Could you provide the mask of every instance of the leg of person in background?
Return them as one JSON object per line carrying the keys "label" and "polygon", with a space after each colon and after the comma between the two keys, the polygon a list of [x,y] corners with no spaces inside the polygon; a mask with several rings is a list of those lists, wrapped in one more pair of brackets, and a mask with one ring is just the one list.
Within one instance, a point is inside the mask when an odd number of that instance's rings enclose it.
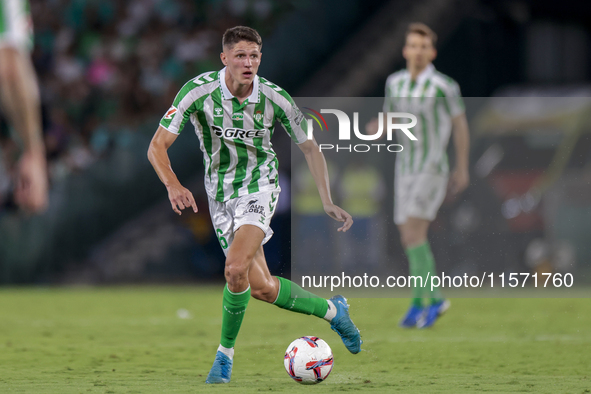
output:
{"label": "leg of person in background", "polygon": [[41,212],[47,207],[48,199],[48,184],[46,162],[41,123],[39,97],[36,75],[29,55],[23,50],[19,50],[12,46],[0,44],[0,107],[11,125],[20,135],[25,148],[18,165],[18,177],[16,181],[15,196],[16,203],[23,209],[30,212]]}
{"label": "leg of person in background", "polygon": [[[401,241],[409,262],[409,271],[411,276],[416,276],[421,277],[423,282],[430,276],[437,275],[434,258],[429,245],[427,237],[430,221],[414,217],[409,217],[406,222],[398,226],[401,236]],[[431,291],[429,285],[424,287],[415,286],[413,289],[413,296],[411,306],[400,324],[403,327],[413,327],[426,328],[432,326],[435,322],[449,307],[449,301],[443,299],[439,287]],[[424,310],[423,300],[424,296],[430,298],[430,305]]]}
{"label": "leg of person in background", "polygon": [[294,283],[284,278],[272,276],[268,269],[261,244],[265,236],[261,229],[252,225],[243,225],[237,231],[227,254],[225,274],[228,285],[224,288],[222,333],[221,340],[213,366],[205,383],[228,383],[231,378],[235,342],[251,295],[255,298],[295,312],[314,315],[330,322],[331,328],[339,334],[348,350],[353,353],[359,353],[361,343],[359,331],[350,319],[346,299],[341,296],[334,296],[328,301],[304,290]]}

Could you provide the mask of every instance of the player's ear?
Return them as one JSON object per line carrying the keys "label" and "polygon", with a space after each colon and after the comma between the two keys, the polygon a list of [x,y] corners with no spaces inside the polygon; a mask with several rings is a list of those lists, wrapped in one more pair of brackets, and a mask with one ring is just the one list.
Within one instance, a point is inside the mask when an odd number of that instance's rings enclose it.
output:
{"label": "player's ear", "polygon": [[407,50],[407,46],[405,45],[404,44],[402,52],[404,60],[408,60]]}
{"label": "player's ear", "polygon": [[226,65],[227,67],[227,58],[225,53],[223,52],[220,53],[220,58],[221,60],[225,67]]}
{"label": "player's ear", "polygon": [[437,56],[437,51],[434,47],[432,50],[431,61],[433,61]]}

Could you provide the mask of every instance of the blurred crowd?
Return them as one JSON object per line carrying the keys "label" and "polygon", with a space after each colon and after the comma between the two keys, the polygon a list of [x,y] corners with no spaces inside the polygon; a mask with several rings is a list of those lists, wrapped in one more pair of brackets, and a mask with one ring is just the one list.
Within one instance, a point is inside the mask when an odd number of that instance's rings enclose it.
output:
{"label": "blurred crowd", "polygon": [[[221,37],[225,29],[237,25],[248,25],[257,29],[264,36],[272,30],[279,16],[291,6],[290,2],[275,0],[137,0],[126,1],[104,0],[31,0],[31,9],[35,33],[35,44],[32,54],[41,89],[44,133],[49,164],[50,180],[54,182],[65,177],[71,172],[83,170],[100,158],[107,155],[112,147],[126,144],[131,134],[146,130],[153,133],[157,125],[157,121],[172,101],[179,88],[189,79],[203,72],[220,68]],[[9,173],[11,165],[18,154],[18,147],[7,138],[6,126],[0,119],[2,160],[0,164],[0,194],[10,188]]]}

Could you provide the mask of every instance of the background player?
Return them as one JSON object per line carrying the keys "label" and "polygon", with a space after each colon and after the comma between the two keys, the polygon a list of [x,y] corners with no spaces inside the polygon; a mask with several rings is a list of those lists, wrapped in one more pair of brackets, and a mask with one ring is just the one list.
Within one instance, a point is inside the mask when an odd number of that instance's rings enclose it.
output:
{"label": "background player", "polygon": [[2,111],[9,122],[21,137],[24,148],[22,156],[18,164],[15,192],[15,201],[22,209],[32,212],[40,212],[46,208],[48,199],[48,184],[45,153],[42,135],[38,85],[34,69],[29,54],[33,44],[32,23],[30,15],[28,2],[23,0],[0,0],[0,102]]}
{"label": "background player", "polygon": [[[411,23],[407,31],[403,55],[407,63],[407,68],[390,75],[385,83],[386,98],[384,112],[409,112],[417,116],[418,123],[412,130],[418,141],[412,141],[407,138],[400,138],[398,142],[404,146],[403,153],[397,155],[395,183],[395,205],[394,220],[400,231],[401,241],[409,261],[411,275],[424,277],[436,275],[435,261],[427,239],[428,229],[444,199],[447,191],[452,195],[460,194],[469,184],[468,160],[469,146],[469,134],[465,111],[458,84],[451,78],[437,71],[432,63],[437,53],[435,47],[437,36],[429,27],[421,23]],[[414,287],[411,307],[399,324],[404,327],[429,327],[449,308],[449,301],[443,299],[438,288],[431,292],[426,288]],[[452,129],[454,134],[455,166],[450,177],[446,149]],[[374,120],[367,125],[368,132],[375,133],[378,127],[378,119]],[[422,299],[427,297],[430,305],[425,306]]]}
{"label": "background player", "polygon": [[226,256],[225,273],[227,284],[224,290],[223,305],[222,339],[212,368],[207,378],[206,383],[226,383],[230,381],[235,342],[250,296],[292,311],[313,315],[326,319],[343,340],[349,351],[359,353],[361,342],[359,332],[349,317],[347,301],[341,295],[326,300],[309,293],[287,279],[271,276],[266,263],[262,245],[267,242],[273,233],[269,226],[280,190],[277,179],[277,160],[270,142],[275,123],[278,119],[303,152],[315,181],[326,213],[336,220],[345,223],[337,230],[346,232],[353,222],[349,214],[332,203],[325,159],[314,140],[308,140],[303,116],[289,95],[282,89],[256,74],[261,60],[262,40],[257,32],[251,28],[238,26],[224,32],[221,60],[226,67],[218,72],[207,72],[190,81],[181,89],[172,106],[161,120],[160,125],[150,145],[148,156],[158,175],[167,188],[173,210],[180,215],[184,208],[192,207],[195,213],[198,209],[191,192],[182,186],[172,170],[167,150],[175,140],[189,118],[194,124],[206,165],[205,182],[212,222]]}

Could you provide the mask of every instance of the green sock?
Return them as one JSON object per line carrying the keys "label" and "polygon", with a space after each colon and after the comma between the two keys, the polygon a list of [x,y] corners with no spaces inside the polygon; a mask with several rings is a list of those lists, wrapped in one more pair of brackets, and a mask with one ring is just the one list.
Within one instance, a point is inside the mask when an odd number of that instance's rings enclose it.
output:
{"label": "green sock", "polygon": [[326,300],[315,295],[303,289],[295,283],[287,279],[281,277],[277,277],[280,285],[280,289],[277,298],[274,303],[278,307],[288,310],[309,315],[312,314],[317,317],[324,318],[328,310],[328,304]]}
{"label": "green sock", "polygon": [[[435,261],[428,242],[424,242],[424,243],[414,247],[406,249],[406,253],[409,261],[410,270],[410,274],[414,276],[421,276],[423,279],[423,283],[429,277],[436,275]],[[441,293],[439,288],[435,288],[432,292],[428,284],[423,287],[413,287],[413,305],[418,306],[422,306],[422,298],[425,296],[431,297],[431,303],[440,301],[442,298]]]}
{"label": "green sock", "polygon": [[234,293],[230,291],[226,283],[223,294],[223,307],[222,328],[222,332],[220,344],[224,347],[229,348],[233,348],[245,314],[246,308],[250,299],[251,294],[250,285],[246,291],[239,293]]}
{"label": "green sock", "polygon": [[[425,267],[426,272],[430,274],[431,277],[437,275],[437,272],[435,264],[435,260],[428,242],[426,242],[420,246],[424,246]],[[432,291],[430,286],[427,287],[428,293],[431,299],[431,303],[440,302],[443,298],[441,291],[439,287],[435,287]]]}

